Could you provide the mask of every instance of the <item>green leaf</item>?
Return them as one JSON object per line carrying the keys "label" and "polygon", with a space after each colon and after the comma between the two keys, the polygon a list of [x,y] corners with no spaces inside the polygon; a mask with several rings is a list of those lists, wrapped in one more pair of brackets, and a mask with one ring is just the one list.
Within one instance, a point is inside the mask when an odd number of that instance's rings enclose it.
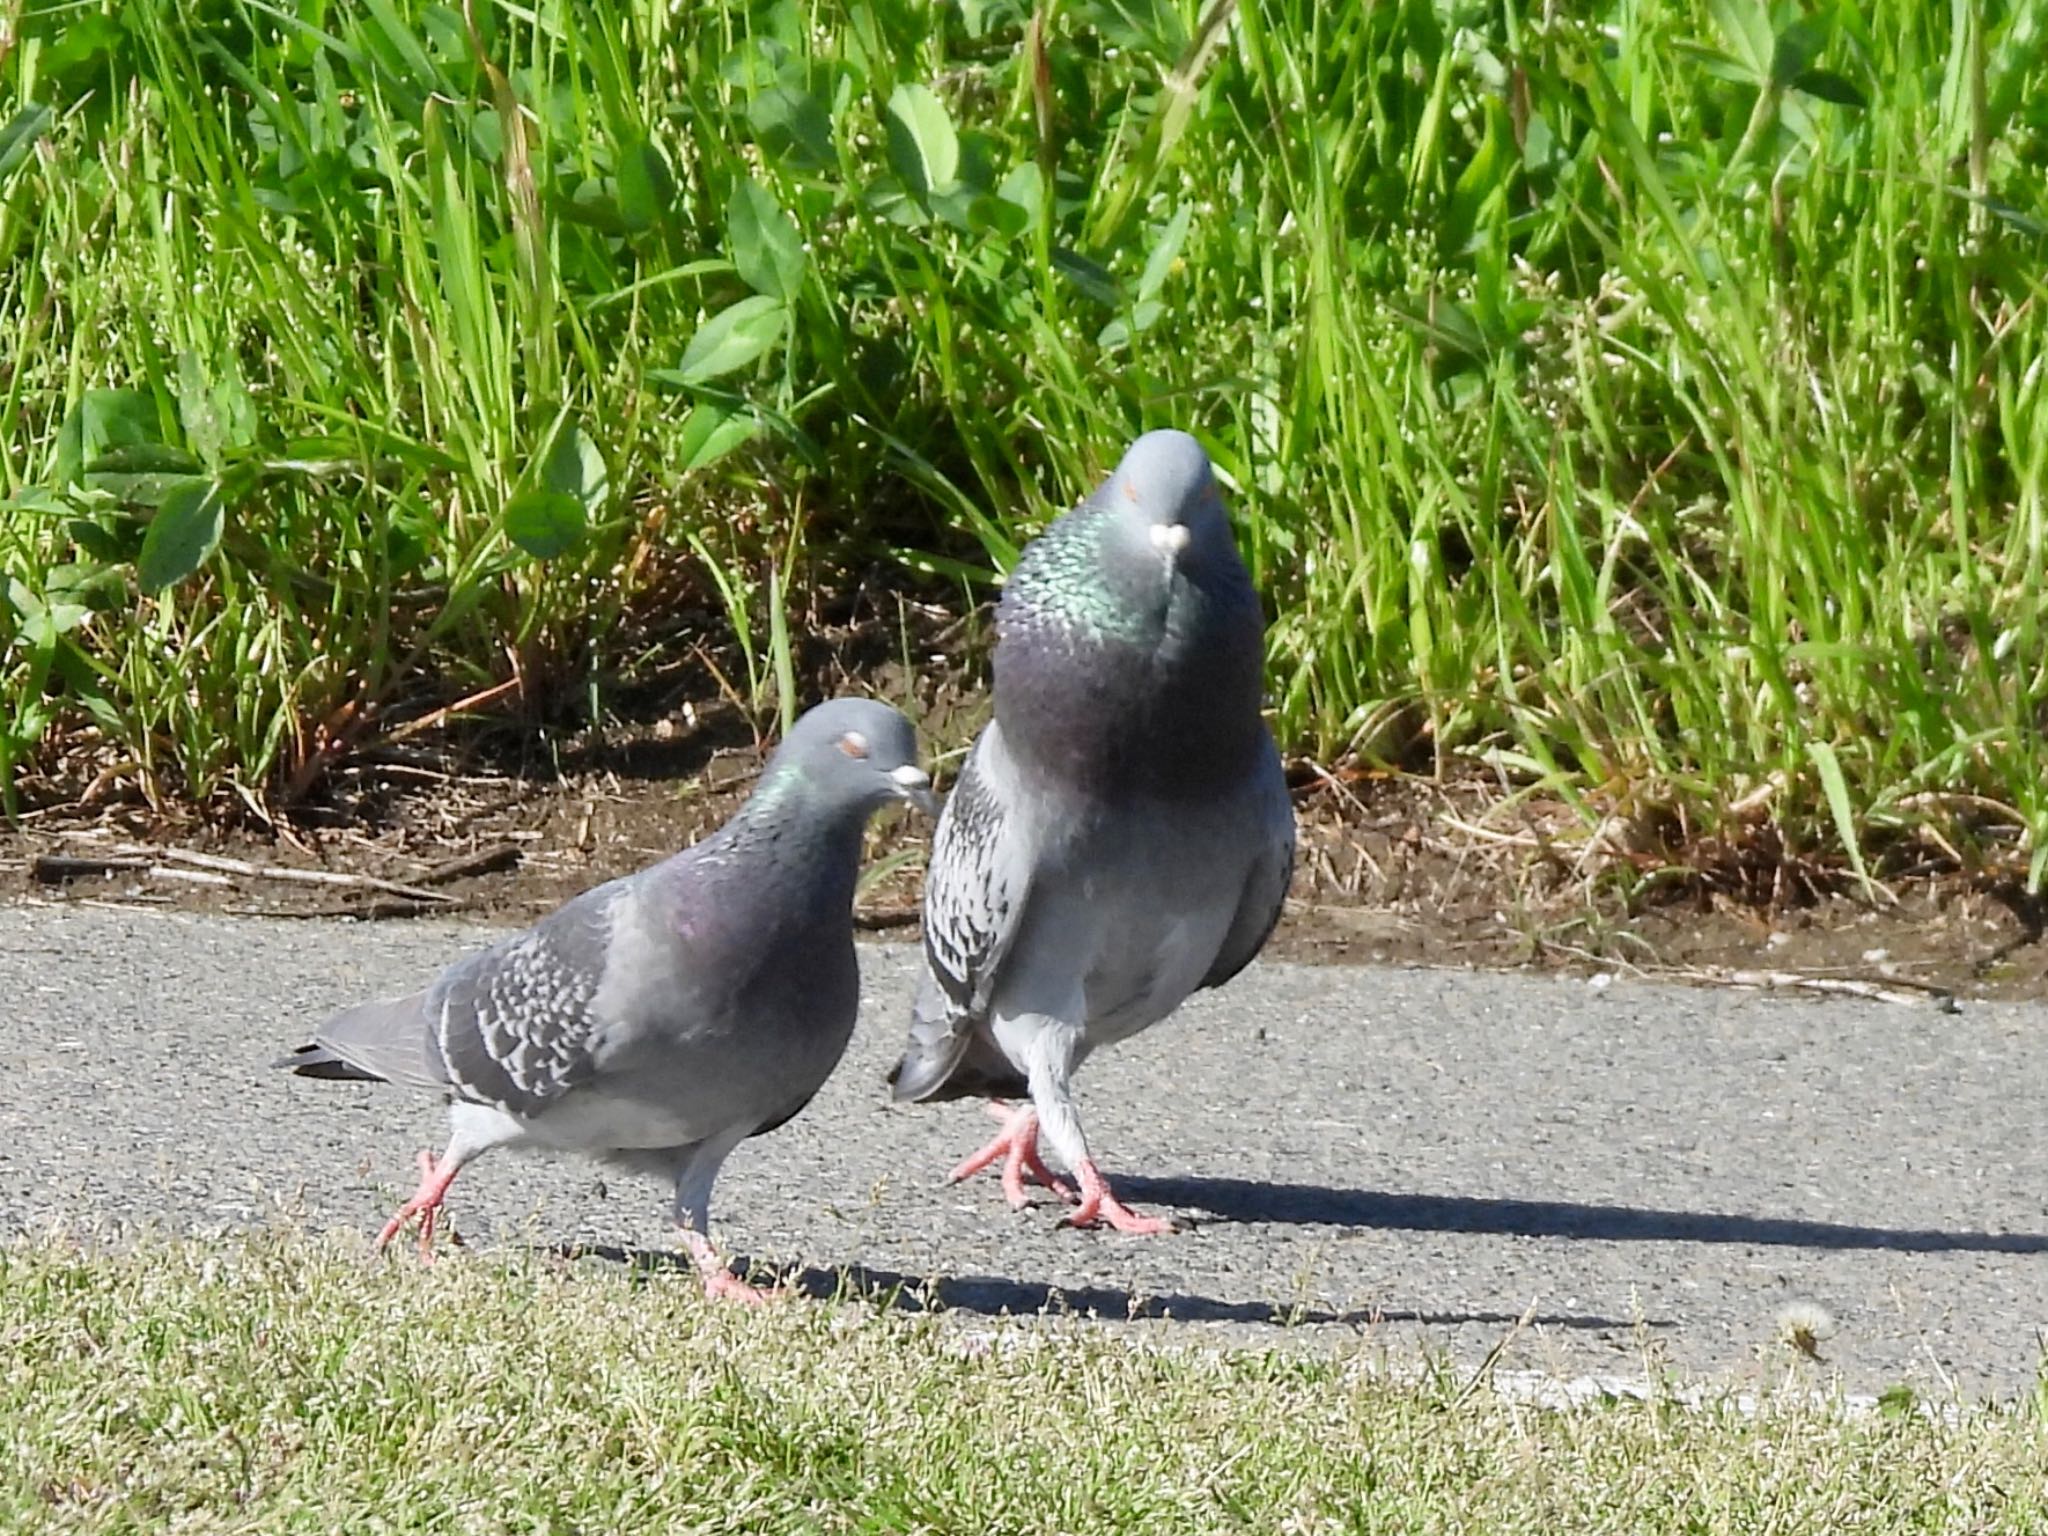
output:
{"label": "green leaf", "polygon": [[203,362],[197,353],[188,349],[178,355],[179,413],[186,437],[211,467],[218,468],[221,450],[225,444],[226,429],[220,419],[210,380]]}
{"label": "green leaf", "polygon": [[1058,247],[1052,253],[1052,264],[1081,291],[1096,302],[1113,308],[1121,304],[1121,292],[1113,274],[1099,264],[1065,247]]}
{"label": "green leaf", "polygon": [[750,411],[704,400],[695,406],[684,423],[677,449],[684,471],[702,469],[746,443],[758,434],[760,422]]}
{"label": "green leaf", "polygon": [[561,491],[535,489],[516,495],[505,507],[504,524],[507,537],[536,559],[549,560],[571,551],[581,542],[588,524],[584,504],[574,495]]}
{"label": "green leaf", "polygon": [[178,419],[184,428],[184,436],[206,463],[218,470],[222,452],[228,449],[247,449],[256,439],[256,406],[230,351],[220,377],[214,378],[198,351],[178,353]]}
{"label": "green leaf", "polygon": [[1838,105],[1861,109],[1868,106],[1867,97],[1854,83],[1841,75],[1827,70],[1807,70],[1800,74],[1791,82],[1794,89],[1818,99]]}
{"label": "green leaf", "polygon": [[921,227],[930,222],[930,216],[923,204],[913,198],[900,177],[885,173],[873,179],[862,191],[863,204],[878,216],[902,227]]}
{"label": "green leaf", "polygon": [[609,470],[601,451],[576,422],[564,424],[553,440],[541,469],[540,482],[544,491],[571,496],[589,514],[597,514],[605,505],[609,492]]}
{"label": "green leaf", "polygon": [[930,199],[931,211],[945,222],[964,232],[970,232],[974,227],[974,211],[978,197],[985,200],[986,194],[976,194],[962,182],[956,181],[951,188],[933,194]]}
{"label": "green leaf", "polygon": [[968,129],[959,134],[956,179],[962,189],[975,195],[987,195],[993,190],[995,183],[994,167],[998,157],[1004,153],[1004,143],[993,135],[982,130]]}
{"label": "green leaf", "polygon": [[770,628],[769,641],[771,662],[776,682],[781,734],[786,737],[795,723],[797,702],[794,663],[787,612],[787,602],[778,567],[771,561],[769,571],[768,615]]}
{"label": "green leaf", "polygon": [[84,482],[87,489],[111,498],[116,505],[131,509],[156,509],[178,492],[210,483],[208,477],[191,471],[144,471],[133,473],[95,473],[87,475]]}
{"label": "green leaf", "polygon": [[38,486],[26,486],[10,497],[0,498],[0,509],[31,512],[60,518],[72,516],[75,509],[69,500],[45,488]]}
{"label": "green leaf", "polygon": [[146,391],[94,389],[86,391],[60,428],[54,479],[59,486],[80,484],[88,466],[113,449],[161,443],[161,426],[153,395]]}
{"label": "green leaf", "polygon": [[1140,304],[1155,297],[1163,286],[1181,249],[1190,226],[1192,214],[1192,204],[1184,202],[1169,221],[1154,247],[1139,280],[1137,298]]}
{"label": "green leaf", "polygon": [[54,115],[50,106],[38,103],[20,110],[0,128],[0,182],[31,152],[35,143],[49,127]]}
{"label": "green leaf", "polygon": [[887,110],[887,152],[890,165],[913,196],[927,202],[936,193],[949,190],[957,178],[960,145],[945,105],[929,88],[919,84],[903,84],[892,93]]}
{"label": "green leaf", "polygon": [[653,228],[665,219],[674,200],[675,184],[668,163],[657,146],[644,139],[626,147],[620,158],[616,173],[619,213],[629,232],[638,233]]}
{"label": "green leaf", "polygon": [[111,529],[87,518],[75,518],[66,524],[66,532],[79,551],[97,561],[114,564],[131,564],[139,555],[140,535],[147,533],[131,520],[123,518]]}
{"label": "green leaf", "polygon": [[1754,87],[1760,83],[1753,70],[1723,50],[1680,42],[1676,50],[1679,56],[1699,63],[1712,78],[1734,84]]}
{"label": "green leaf", "polygon": [[112,17],[102,13],[88,13],[64,24],[56,41],[43,56],[42,66],[51,76],[61,77],[88,70],[119,49],[129,36],[127,30]]}
{"label": "green leaf", "polygon": [[1014,236],[1036,227],[1044,216],[1046,203],[1044,175],[1036,162],[1027,160],[1014,167],[1004,178],[996,192],[998,225],[1006,235]]}
{"label": "green leaf", "polygon": [[771,157],[788,160],[810,169],[827,169],[835,164],[832,136],[832,121],[824,106],[811,94],[788,84],[768,88],[755,97],[749,111],[749,121],[757,143]]}
{"label": "green leaf", "polygon": [[222,538],[224,503],[220,482],[189,480],[167,493],[150,523],[137,560],[138,581],[145,591],[158,592],[193,575],[214,552]]}
{"label": "green leaf", "polygon": [[1449,353],[1481,359],[1488,354],[1485,336],[1467,308],[1453,300],[1404,297],[1385,300],[1388,310],[1431,344]]}
{"label": "green leaf", "polygon": [[1482,223],[1498,223],[1505,219],[1506,199],[1517,165],[1514,130],[1507,108],[1499,98],[1489,95],[1485,100],[1486,129],[1479,148],[1455,180],[1443,223],[1445,250],[1453,254],[1467,250]]}
{"label": "green leaf", "polygon": [[121,568],[95,560],[63,562],[49,567],[45,574],[45,593],[53,597],[61,595],[94,611],[108,611],[126,606],[128,590],[126,574]]}
{"label": "green leaf", "polygon": [[1113,350],[1126,344],[1135,336],[1149,329],[1164,314],[1164,307],[1157,299],[1140,301],[1134,305],[1128,318],[1120,317],[1109,322],[1098,334],[1097,344],[1106,350]]}
{"label": "green leaf", "polygon": [[1846,780],[1833,747],[1825,742],[1814,741],[1808,744],[1808,754],[1820,776],[1825,797],[1837,832],[1853,870],[1866,896],[1874,896],[1877,888],[1869,877],[1856,832],[1855,820]]}
{"label": "green leaf", "polygon": [[19,616],[21,637],[37,649],[47,650],[54,647],[59,637],[75,628],[91,615],[91,608],[74,597],[69,598],[34,593],[16,578],[8,578],[7,599]]}
{"label": "green leaf", "polygon": [[792,303],[800,292],[808,260],[795,224],[766,189],[750,178],[738,182],[728,211],[728,240],[730,253],[741,278],[759,294]]}
{"label": "green leaf", "polygon": [[201,467],[199,461],[183,450],[152,442],[139,442],[112,447],[92,458],[84,468],[88,476],[113,475],[132,475],[150,473],[196,475]]}
{"label": "green leaf", "polygon": [[1140,51],[1162,61],[1174,61],[1185,53],[1189,41],[1177,7],[1168,0],[1083,0],[1079,15],[1109,43],[1121,49]]}
{"label": "green leaf", "polygon": [[687,385],[702,384],[748,365],[770,351],[782,338],[788,313],[779,299],[758,294],[736,302],[707,321],[689,341],[676,372],[678,381]]}
{"label": "green leaf", "polygon": [[1765,0],[1709,0],[1709,8],[1730,52],[1755,83],[1762,84],[1769,79],[1776,45]]}
{"label": "green leaf", "polygon": [[1794,22],[1779,33],[1773,44],[1770,72],[1770,82],[1781,90],[1791,85],[1808,70],[1826,43],[1826,30],[1824,25],[1809,17]]}

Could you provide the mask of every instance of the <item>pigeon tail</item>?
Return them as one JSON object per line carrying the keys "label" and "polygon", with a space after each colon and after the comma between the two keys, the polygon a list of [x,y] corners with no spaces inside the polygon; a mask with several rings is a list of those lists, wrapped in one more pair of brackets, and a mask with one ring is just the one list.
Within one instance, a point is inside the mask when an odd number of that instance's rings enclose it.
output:
{"label": "pigeon tail", "polygon": [[911,1029],[904,1053],[887,1075],[894,1102],[903,1103],[978,1097],[1020,1097],[1028,1093],[1027,1080],[969,1018],[961,1015],[928,965],[913,1004]]}
{"label": "pigeon tail", "polygon": [[316,1032],[315,1044],[334,1060],[348,1064],[370,1078],[420,1090],[442,1092],[450,1086],[424,1012],[424,994],[417,993],[399,999],[362,1004],[332,1016]]}
{"label": "pigeon tail", "polygon": [[346,1060],[325,1046],[316,1042],[303,1045],[292,1052],[271,1062],[271,1067],[291,1070],[295,1075],[322,1080],[381,1082],[385,1079]]}
{"label": "pigeon tail", "polygon": [[928,1099],[945,1086],[962,1052],[963,1042],[955,1043],[951,1038],[935,1042],[920,1042],[909,1048],[890,1070],[887,1079],[894,1101],[900,1103],[918,1102]]}

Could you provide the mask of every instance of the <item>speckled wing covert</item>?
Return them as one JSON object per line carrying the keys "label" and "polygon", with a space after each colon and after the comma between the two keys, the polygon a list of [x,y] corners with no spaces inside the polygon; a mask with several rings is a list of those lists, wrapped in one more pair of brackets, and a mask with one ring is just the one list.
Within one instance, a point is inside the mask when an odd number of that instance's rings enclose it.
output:
{"label": "speckled wing covert", "polygon": [[913,1008],[910,1047],[891,1078],[899,1101],[926,1097],[945,1082],[969,1046],[975,1025],[985,1016],[996,972],[1022,921],[1032,863],[1003,791],[1002,747],[998,725],[991,723],[978,739],[940,817],[927,872],[923,915],[928,976]]}
{"label": "speckled wing covert", "polygon": [[329,1020],[316,1035],[316,1044],[355,1067],[391,1081],[444,1088],[463,1100],[494,1106],[518,1118],[529,1118],[593,1076],[592,1045],[599,1025],[591,1010],[604,978],[614,907],[626,897],[625,882],[613,882],[585,893],[524,932],[450,966],[423,993],[353,1008]]}

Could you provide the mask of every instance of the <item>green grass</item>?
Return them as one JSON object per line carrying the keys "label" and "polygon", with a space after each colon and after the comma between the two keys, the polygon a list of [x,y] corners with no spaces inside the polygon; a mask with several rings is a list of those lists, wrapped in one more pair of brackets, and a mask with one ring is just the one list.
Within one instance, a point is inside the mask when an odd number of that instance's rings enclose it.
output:
{"label": "green grass", "polygon": [[284,805],[389,721],[515,675],[536,714],[587,712],[677,640],[662,621],[694,604],[753,637],[733,685],[764,718],[791,690],[762,640],[865,572],[974,596],[1148,424],[1200,432],[1234,488],[1243,544],[1269,599],[1276,726],[1293,751],[1482,770],[1571,806],[1588,838],[1618,817],[1682,849],[1769,823],[1788,847],[1885,872],[1905,832],[1965,864],[2039,883],[2048,849],[2042,719],[2048,87],[2039,5],[1845,0],[1812,11],[1755,0],[1617,0],[1605,6],[1288,0],[968,2],[478,0],[468,13],[420,0],[0,0],[0,395],[1,783],[49,798],[79,743],[152,797],[245,792]]}
{"label": "green grass", "polygon": [[2048,1462],[2040,1407],[1848,1416],[1800,1397],[1768,1400],[1757,1415],[1659,1401],[1546,1412],[1447,1373],[1405,1383],[1323,1355],[1135,1347],[1113,1328],[969,1350],[959,1329],[854,1303],[789,1303],[759,1312],[705,1303],[689,1275],[635,1278],[617,1268],[465,1259],[435,1267],[363,1264],[358,1250],[275,1233],[214,1245],[151,1243],[123,1254],[91,1254],[53,1239],[0,1247],[0,1519],[10,1531],[334,1531],[1049,1532],[1384,1531],[1685,1533],[2034,1532],[2048,1516]]}

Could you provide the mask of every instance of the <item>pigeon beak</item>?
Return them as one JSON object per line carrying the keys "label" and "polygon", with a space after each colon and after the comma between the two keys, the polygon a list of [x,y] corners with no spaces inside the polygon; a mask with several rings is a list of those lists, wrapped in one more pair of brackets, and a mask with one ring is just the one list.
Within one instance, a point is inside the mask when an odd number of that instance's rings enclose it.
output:
{"label": "pigeon beak", "polygon": [[1155,548],[1166,554],[1169,560],[1176,558],[1187,546],[1191,536],[1189,528],[1183,523],[1153,524],[1149,530],[1149,536]]}
{"label": "pigeon beak", "polygon": [[901,797],[929,816],[936,817],[939,811],[939,802],[931,790],[929,776],[915,765],[903,765],[892,770],[888,775]]}

